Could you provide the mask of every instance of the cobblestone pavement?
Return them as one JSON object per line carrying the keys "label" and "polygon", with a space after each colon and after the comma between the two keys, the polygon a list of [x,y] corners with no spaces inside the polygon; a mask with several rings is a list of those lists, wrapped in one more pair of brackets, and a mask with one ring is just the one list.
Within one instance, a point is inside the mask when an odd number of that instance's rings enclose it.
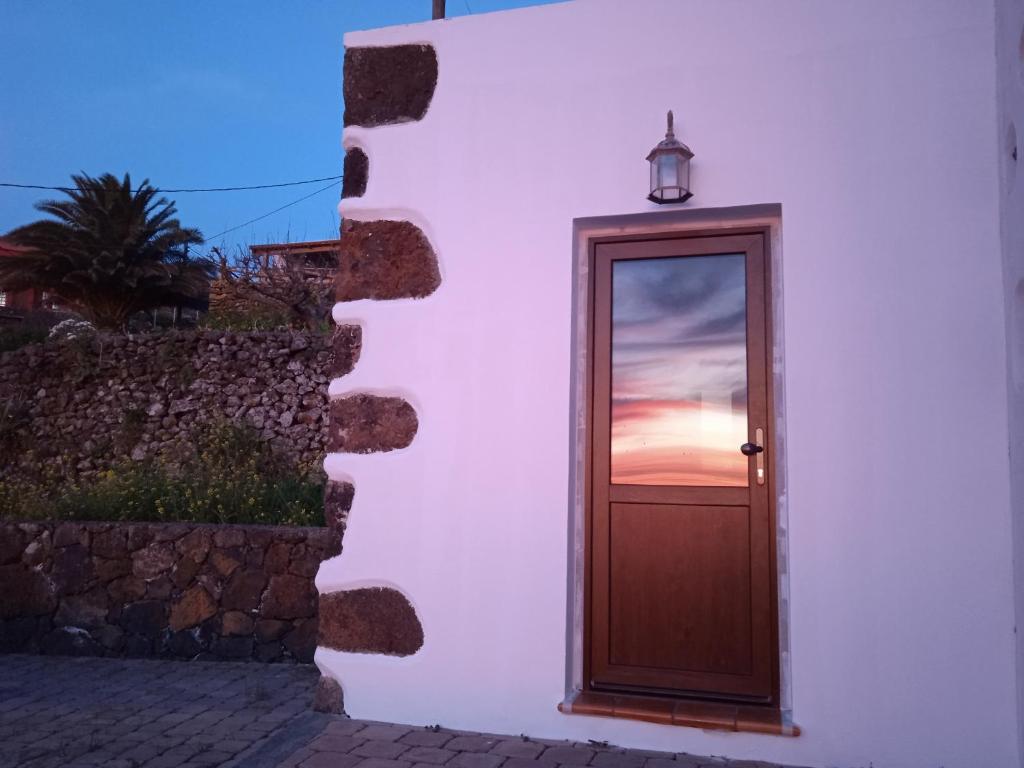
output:
{"label": "cobblestone pavement", "polygon": [[433,727],[420,728],[347,719],[332,716],[319,735],[279,764],[278,768],[442,768],[653,768],[783,768],[774,764],[752,761],[732,761],[721,758],[623,749],[604,744],[544,740],[520,736],[503,736],[461,732]]}
{"label": "cobblestone pavement", "polygon": [[431,728],[366,722],[311,712],[311,696],[318,674],[313,666],[215,662],[195,662],[0,655],[0,768],[78,768],[83,765],[116,768],[177,768],[181,766],[222,766],[232,768],[530,768],[779,768],[765,763],[619,749],[613,746],[540,740],[519,736],[494,736]]}
{"label": "cobblestone pavement", "polygon": [[311,694],[319,673],[313,666],[215,662],[186,662],[15,655],[0,655],[0,767],[37,768],[100,766],[111,768],[168,768],[227,765],[244,753],[286,756],[322,730],[328,718],[310,712]]}

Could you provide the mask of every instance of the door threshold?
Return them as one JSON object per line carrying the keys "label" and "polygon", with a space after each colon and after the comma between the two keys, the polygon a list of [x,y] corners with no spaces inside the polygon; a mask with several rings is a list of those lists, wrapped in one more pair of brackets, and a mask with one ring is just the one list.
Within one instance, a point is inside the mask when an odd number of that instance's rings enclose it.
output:
{"label": "door threshold", "polygon": [[755,733],[793,737],[800,736],[800,728],[794,724],[777,709],[761,706],[683,699],[672,699],[648,696],[615,694],[591,691],[575,691],[557,706],[563,714],[611,717],[636,720],[666,725],[693,727],[709,730]]}

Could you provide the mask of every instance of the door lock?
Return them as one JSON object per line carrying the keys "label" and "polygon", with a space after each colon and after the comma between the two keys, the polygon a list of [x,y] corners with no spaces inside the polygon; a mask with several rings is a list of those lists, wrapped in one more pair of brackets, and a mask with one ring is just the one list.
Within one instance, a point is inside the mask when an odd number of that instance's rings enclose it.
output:
{"label": "door lock", "polygon": [[752,456],[756,457],[755,463],[756,477],[756,481],[758,485],[763,485],[765,481],[764,446],[764,432],[762,428],[755,429],[755,443],[746,442],[740,448],[741,452],[748,457]]}

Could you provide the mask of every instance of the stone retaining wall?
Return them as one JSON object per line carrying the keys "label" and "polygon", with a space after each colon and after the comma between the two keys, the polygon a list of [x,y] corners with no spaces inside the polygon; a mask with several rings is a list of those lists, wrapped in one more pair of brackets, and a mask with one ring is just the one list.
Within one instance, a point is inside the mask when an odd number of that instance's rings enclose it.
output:
{"label": "stone retaining wall", "polygon": [[327,528],[137,523],[0,523],[0,652],[34,652],[81,655],[174,657],[192,659],[238,659],[311,661],[317,642],[317,592],[313,581],[321,561],[340,552],[342,520]]}
{"label": "stone retaining wall", "polygon": [[190,447],[196,426],[225,419],[251,425],[280,451],[299,463],[319,463],[325,451],[329,379],[350,369],[359,349],[358,329],[348,328],[331,335],[298,331],[237,333],[214,331],[192,331],[134,335],[104,335],[96,338],[32,345],[0,355],[0,453],[8,470],[33,469],[56,462],[85,474],[106,469],[125,459],[140,460]]}

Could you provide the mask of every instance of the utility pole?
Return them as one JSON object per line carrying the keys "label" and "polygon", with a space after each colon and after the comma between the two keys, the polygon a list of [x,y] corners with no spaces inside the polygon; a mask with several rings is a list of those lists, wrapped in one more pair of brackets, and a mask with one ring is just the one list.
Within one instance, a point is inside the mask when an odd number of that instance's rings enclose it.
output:
{"label": "utility pole", "polygon": [[432,18],[436,20],[445,18],[445,0],[433,0],[433,13]]}

